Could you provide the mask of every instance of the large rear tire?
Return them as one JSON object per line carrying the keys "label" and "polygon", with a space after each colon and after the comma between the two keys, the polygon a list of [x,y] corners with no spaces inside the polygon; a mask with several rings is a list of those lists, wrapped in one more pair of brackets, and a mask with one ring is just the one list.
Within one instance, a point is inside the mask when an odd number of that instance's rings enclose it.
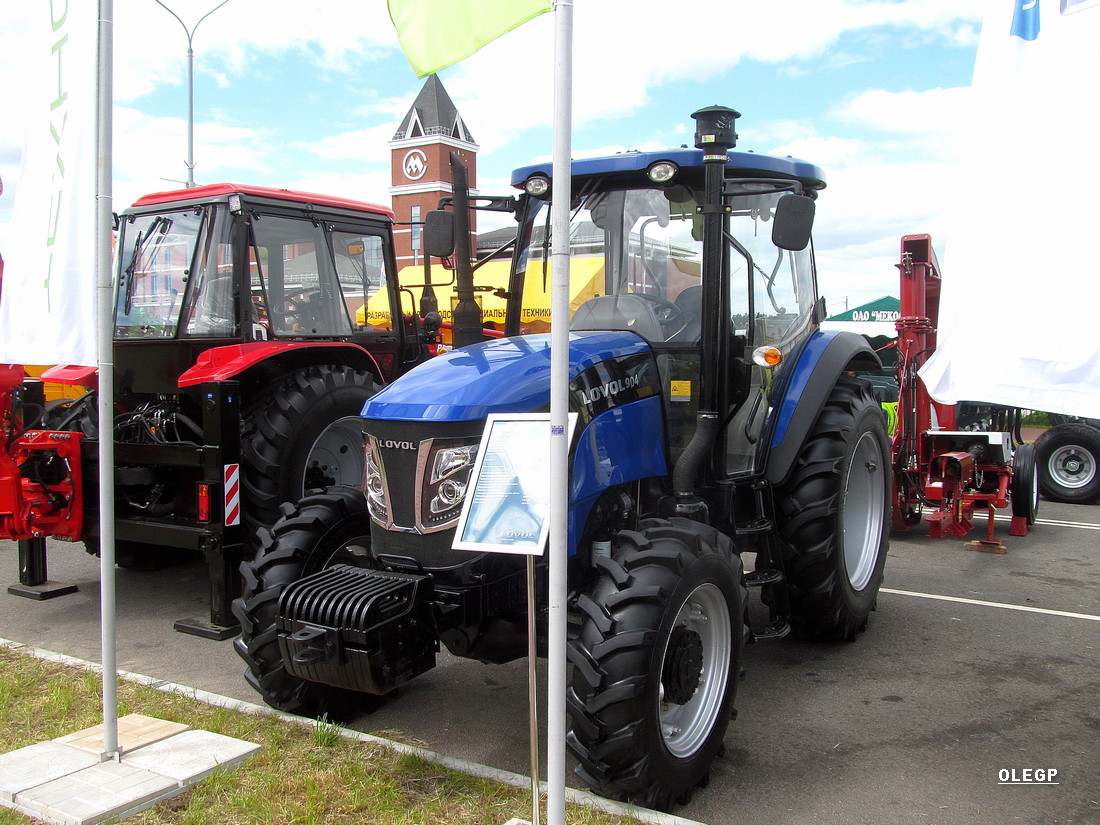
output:
{"label": "large rear tire", "polygon": [[308,496],[296,505],[284,504],[281,518],[269,529],[260,530],[260,550],[255,559],[242,562],[243,594],[233,602],[232,609],[241,626],[241,634],[234,644],[235,650],[249,666],[244,677],[272,708],[301,715],[345,719],[368,706],[370,699],[366,695],[304,680],[287,672],[279,648],[276,621],[279,597],[289,584],[338,563],[367,567],[375,566],[370,551],[370,522],[363,493],[352,487],[331,487],[322,492]]}
{"label": "large rear tire", "polygon": [[360,414],[365,403],[377,390],[372,374],[345,366],[315,366],[295,372],[273,389],[254,401],[242,415],[241,483],[242,505],[241,516],[245,534],[254,546],[258,528],[271,526],[279,516],[281,503],[299,501],[307,491],[335,485],[357,486],[362,478],[362,428]]}
{"label": "large rear tire", "polygon": [[1034,443],[1039,487],[1043,494],[1052,501],[1080,504],[1089,503],[1100,497],[1100,430],[1081,422],[1070,422],[1061,424],[1044,432]]}
{"label": "large rear tire", "polygon": [[740,558],[732,552],[730,539],[708,526],[685,519],[642,521],[637,532],[624,530],[615,537],[613,556],[595,561],[600,574],[594,587],[577,601],[584,618],[579,636],[568,645],[573,674],[567,700],[572,726],[567,745],[580,761],[576,771],[597,793],[611,798],[632,799],[647,807],[668,810],[673,804],[686,802],[696,785],[705,784],[731,718],[745,630],[743,620],[745,599]]}
{"label": "large rear tire", "polygon": [[887,553],[891,482],[890,461],[883,414],[866,381],[847,375],[839,377],[797,459],[790,482],[775,493],[780,544],[788,586],[792,628],[802,635],[825,640],[853,640],[866,626],[870,612],[875,608]]}

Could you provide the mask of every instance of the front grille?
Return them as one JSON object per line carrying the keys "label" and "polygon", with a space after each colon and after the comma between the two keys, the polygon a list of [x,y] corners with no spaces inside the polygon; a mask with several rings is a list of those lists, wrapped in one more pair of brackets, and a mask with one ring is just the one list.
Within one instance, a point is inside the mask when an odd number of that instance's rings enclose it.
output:
{"label": "front grille", "polygon": [[365,419],[364,426],[366,437],[382,475],[380,487],[385,490],[385,516],[380,520],[378,511],[373,510],[372,538],[375,554],[390,554],[414,559],[425,568],[434,569],[462,565],[470,559],[471,554],[450,549],[454,534],[454,524],[461,507],[456,507],[452,513],[437,514],[430,512],[430,458],[438,447],[478,443],[484,428],[484,421],[439,422],[435,421],[410,422],[379,419]]}

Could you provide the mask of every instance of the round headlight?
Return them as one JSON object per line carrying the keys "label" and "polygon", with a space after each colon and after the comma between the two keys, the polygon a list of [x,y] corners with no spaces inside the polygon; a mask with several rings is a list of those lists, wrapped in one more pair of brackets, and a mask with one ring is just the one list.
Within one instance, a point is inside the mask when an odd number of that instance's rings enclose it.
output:
{"label": "round headlight", "polygon": [[526,180],[524,187],[525,191],[530,195],[534,197],[543,197],[550,191],[550,182],[546,177],[540,176],[534,176]]}
{"label": "round headlight", "polygon": [[676,176],[678,169],[677,164],[667,161],[660,161],[650,166],[647,172],[649,179],[656,183],[668,183]]}

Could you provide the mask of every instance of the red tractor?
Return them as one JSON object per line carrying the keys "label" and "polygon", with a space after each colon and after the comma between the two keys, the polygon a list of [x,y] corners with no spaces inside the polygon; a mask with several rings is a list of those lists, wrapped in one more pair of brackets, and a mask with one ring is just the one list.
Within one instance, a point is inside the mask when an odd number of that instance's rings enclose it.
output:
{"label": "red tractor", "polygon": [[902,531],[920,523],[923,509],[931,511],[927,518],[931,537],[963,536],[970,532],[976,512],[987,516],[986,536],[974,544],[1000,553],[1004,549],[994,535],[994,511],[1011,507],[1010,535],[1023,536],[1036,519],[1039,490],[1034,446],[1020,442],[1020,410],[979,404],[946,405],[933,401],[916,372],[936,348],[941,276],[930,235],[907,235],[901,240],[900,318],[898,322],[898,392],[897,426],[893,435],[894,489],[893,524]]}
{"label": "red tractor", "polygon": [[222,638],[232,632],[231,600],[237,593],[237,569],[259,527],[276,521],[282,501],[297,501],[310,488],[359,483],[362,476],[361,409],[380,387],[425,359],[438,337],[438,314],[420,318],[409,293],[399,289],[393,243],[393,213],[386,207],[288,190],[220,184],[144,196],[119,217],[114,325],[114,419],[108,424],[98,421],[95,369],[60,366],[44,372],[43,379],[86,386],[87,393],[49,410],[17,366],[0,369],[0,538],[37,542],[43,569],[35,572],[21,553],[21,577],[31,596],[44,579],[44,536],[84,541],[90,553],[99,553],[98,440],[104,431],[114,436],[116,557],[121,566],[154,566],[182,553],[201,551],[210,564],[210,621],[183,628]]}

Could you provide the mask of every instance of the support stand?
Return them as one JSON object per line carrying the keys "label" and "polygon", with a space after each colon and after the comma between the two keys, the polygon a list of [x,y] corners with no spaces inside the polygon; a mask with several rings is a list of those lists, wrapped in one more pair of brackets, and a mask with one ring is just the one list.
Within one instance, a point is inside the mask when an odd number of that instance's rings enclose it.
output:
{"label": "support stand", "polygon": [[996,554],[1006,554],[1007,550],[1002,542],[994,536],[994,521],[995,509],[992,502],[989,502],[987,506],[988,515],[986,537],[983,539],[971,541],[966,544],[967,549]]}
{"label": "support stand", "polygon": [[77,592],[79,588],[75,585],[48,581],[47,571],[46,538],[42,537],[18,540],[19,584],[8,587],[8,594],[38,600],[44,600]]}
{"label": "support stand", "polygon": [[534,561],[534,556],[528,554],[527,563],[528,665],[530,758],[532,809],[531,825],[540,825],[540,813],[541,797],[540,790],[539,747],[537,703],[537,642],[535,616],[536,612],[536,599]]}

